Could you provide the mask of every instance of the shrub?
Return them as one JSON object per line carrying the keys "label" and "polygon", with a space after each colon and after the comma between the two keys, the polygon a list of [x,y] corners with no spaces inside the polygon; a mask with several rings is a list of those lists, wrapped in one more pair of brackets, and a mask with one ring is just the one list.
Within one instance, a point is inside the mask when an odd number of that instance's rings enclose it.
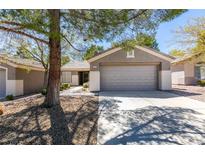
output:
{"label": "shrub", "polygon": [[64,89],[64,87],[61,83],[60,87],[60,91],[63,91]]}
{"label": "shrub", "polygon": [[41,90],[41,94],[45,96],[47,93],[47,89],[45,88]]}
{"label": "shrub", "polygon": [[88,83],[84,83],[83,86],[83,88],[88,88],[89,86],[89,84]]}
{"label": "shrub", "polygon": [[8,95],[6,96],[6,100],[10,101],[8,100],[13,100],[14,99],[13,95]]}
{"label": "shrub", "polygon": [[0,104],[0,114],[1,116],[4,112],[4,106],[1,102]]}
{"label": "shrub", "polygon": [[205,80],[199,80],[197,81],[198,85],[199,85],[204,87],[205,85]]}
{"label": "shrub", "polygon": [[70,84],[68,83],[61,83],[60,87],[60,91],[65,90],[70,88]]}

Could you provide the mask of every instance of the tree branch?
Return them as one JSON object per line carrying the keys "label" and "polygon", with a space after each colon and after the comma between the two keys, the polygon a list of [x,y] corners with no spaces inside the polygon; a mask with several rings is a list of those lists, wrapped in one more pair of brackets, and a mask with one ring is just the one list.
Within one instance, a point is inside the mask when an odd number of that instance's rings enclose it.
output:
{"label": "tree branch", "polygon": [[48,63],[45,62],[43,56],[44,56],[44,52],[42,48],[40,46],[39,42],[35,40],[38,48],[41,53],[40,57],[42,65],[43,65],[45,69],[48,69]]}
{"label": "tree branch", "polygon": [[72,44],[67,38],[67,37],[62,34],[61,35],[68,43],[72,48],[80,52],[85,51],[80,49],[79,49],[72,45]]}
{"label": "tree branch", "polygon": [[[75,10],[71,10],[67,13],[65,12],[61,12],[61,14],[64,18],[64,19],[68,20],[67,19],[64,15],[69,14],[70,16],[74,16],[80,19],[92,22],[97,22],[95,23],[99,22],[93,18],[88,18],[90,17],[85,16],[85,14],[77,12]],[[125,21],[120,21],[120,19],[117,23],[116,21],[116,24],[125,24],[123,23],[128,22],[135,19],[136,18],[142,15],[147,11],[149,10],[147,9],[143,9],[145,10],[141,10],[131,17]],[[107,22],[104,23],[107,24],[111,24],[113,23]],[[122,12],[119,12],[120,15]]]}
{"label": "tree branch", "polygon": [[18,26],[22,26],[24,25],[16,22],[10,21],[0,21],[0,24],[6,24]]}
{"label": "tree branch", "polygon": [[43,43],[47,45],[49,45],[49,42],[45,40],[38,38],[30,34],[17,30],[16,30],[2,26],[0,26],[0,30],[1,30],[14,33],[17,34],[25,36],[38,41]]}
{"label": "tree branch", "polygon": [[31,30],[35,30],[33,31],[39,32],[44,34],[48,34],[48,32],[43,29],[38,29],[37,27],[39,26],[32,26],[35,24],[31,23],[23,23],[23,24],[11,21],[7,21],[3,20],[5,21],[0,21],[0,24],[4,24],[14,26],[19,26],[17,27],[13,27],[11,28],[17,30],[22,29],[26,29],[24,28]]}

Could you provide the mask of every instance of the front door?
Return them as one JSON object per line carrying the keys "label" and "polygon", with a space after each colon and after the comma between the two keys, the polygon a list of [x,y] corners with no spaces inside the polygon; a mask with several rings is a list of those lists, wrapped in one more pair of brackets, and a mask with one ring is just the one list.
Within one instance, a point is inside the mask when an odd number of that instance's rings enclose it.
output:
{"label": "front door", "polygon": [[89,78],[89,72],[79,72],[79,84],[82,85],[84,85],[82,84],[88,82]]}

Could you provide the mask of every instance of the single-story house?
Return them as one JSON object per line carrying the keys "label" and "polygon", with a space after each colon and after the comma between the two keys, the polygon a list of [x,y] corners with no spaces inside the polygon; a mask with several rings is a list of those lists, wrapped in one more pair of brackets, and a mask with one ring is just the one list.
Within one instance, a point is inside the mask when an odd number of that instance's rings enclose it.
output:
{"label": "single-story house", "polygon": [[[146,47],[136,46],[135,49],[129,52],[124,51],[122,48],[118,47],[109,49],[103,52],[99,53],[87,61],[80,62],[78,61],[72,61],[62,67],[61,82],[66,83],[70,83],[74,86],[77,85],[81,85],[86,82],[89,82],[89,91],[104,91],[121,90],[119,91],[128,90],[171,90],[171,62],[173,61],[173,57]],[[0,98],[4,97],[11,94],[15,96],[20,95],[28,94],[38,92],[43,88],[44,77],[45,71],[41,64],[35,61],[10,56],[0,55]]]}
{"label": "single-story house", "polygon": [[198,80],[205,80],[205,61],[203,60],[193,60],[193,55],[185,55],[184,57],[180,58],[177,59],[173,61],[171,65],[172,77],[172,84],[181,85],[194,85],[196,84]]}
{"label": "single-story house", "polygon": [[42,89],[44,80],[44,70],[42,66],[38,62],[26,59],[10,56],[4,54],[0,54],[0,98],[3,98],[8,95],[13,95],[15,96],[27,94],[38,92]]}
{"label": "single-story house", "polygon": [[90,91],[108,91],[121,90],[119,91],[128,90],[158,90],[156,89],[165,90],[171,90],[171,62],[173,61],[173,57],[146,47],[136,46],[136,48],[129,52],[124,51],[122,48],[118,47],[109,49],[103,52],[99,53],[90,59],[86,62],[75,62],[69,63],[62,67],[62,82],[69,82],[73,85],[80,85],[89,80],[89,87]]}

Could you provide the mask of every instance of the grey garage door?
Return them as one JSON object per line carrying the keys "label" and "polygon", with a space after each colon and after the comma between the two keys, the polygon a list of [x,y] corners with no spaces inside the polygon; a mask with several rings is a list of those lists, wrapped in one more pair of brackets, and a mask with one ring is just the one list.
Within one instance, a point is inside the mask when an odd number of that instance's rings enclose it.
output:
{"label": "grey garage door", "polygon": [[0,68],[0,98],[5,97],[6,93],[6,71],[5,70]]}
{"label": "grey garage door", "polygon": [[100,71],[101,77],[100,75],[101,85],[101,89],[102,91],[111,90],[156,90],[157,88],[157,68],[158,67],[150,65],[152,66],[101,66]]}

